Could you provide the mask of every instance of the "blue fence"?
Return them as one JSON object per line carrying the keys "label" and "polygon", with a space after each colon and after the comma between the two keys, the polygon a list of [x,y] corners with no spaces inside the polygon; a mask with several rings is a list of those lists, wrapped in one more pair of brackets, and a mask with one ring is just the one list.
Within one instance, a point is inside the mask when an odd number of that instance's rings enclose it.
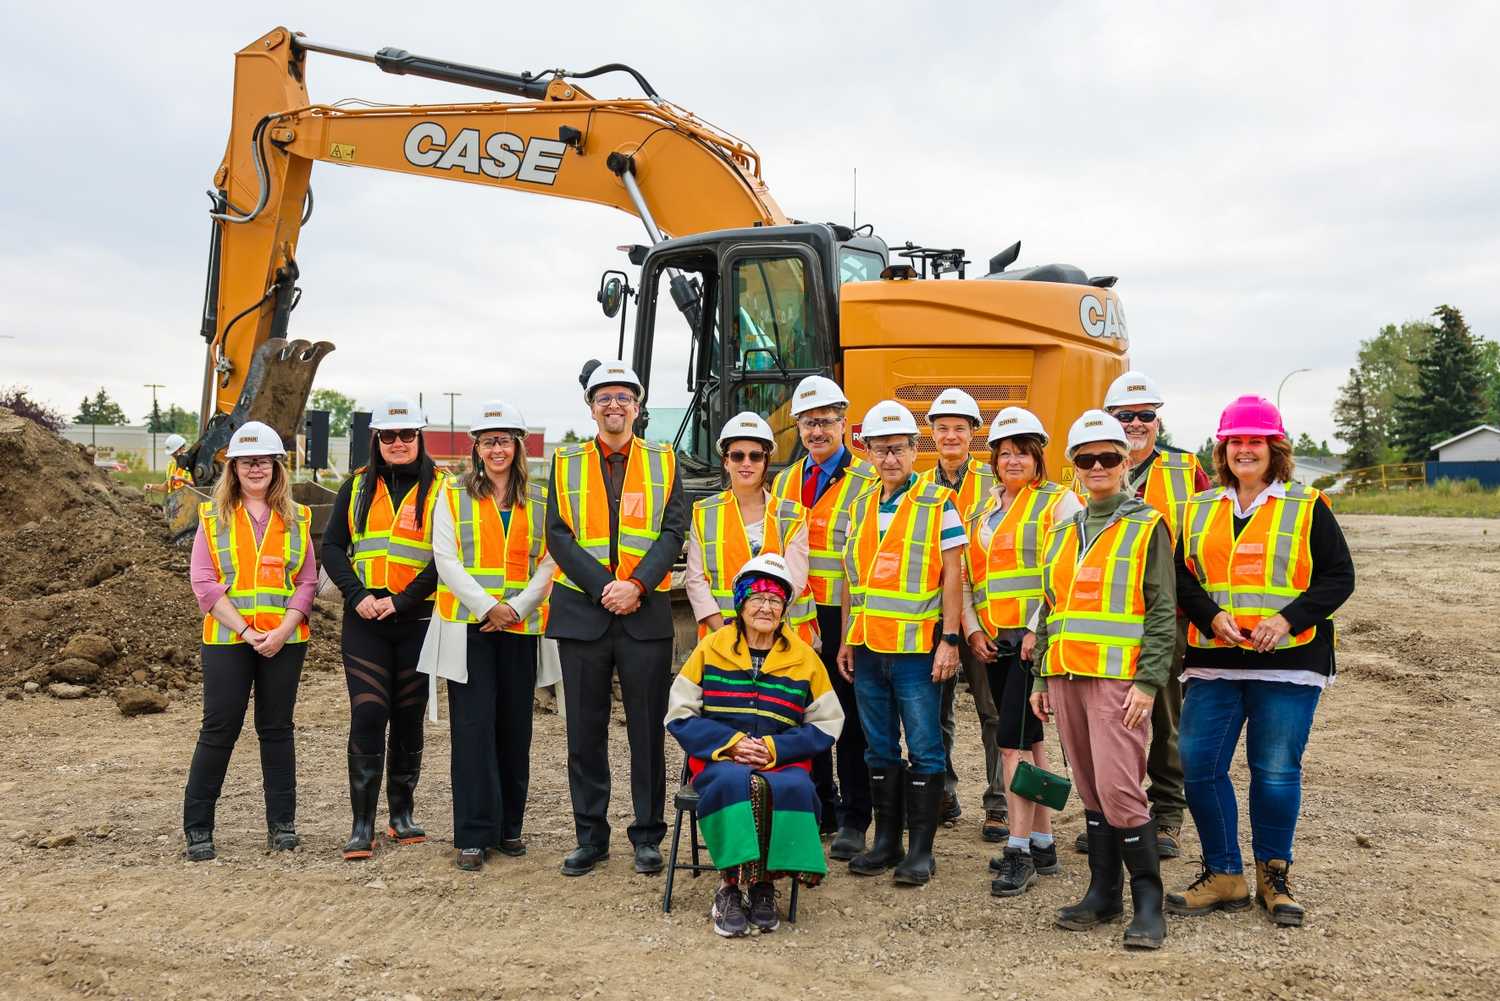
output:
{"label": "blue fence", "polygon": [[1425,479],[1427,484],[1431,485],[1440,479],[1463,480],[1474,479],[1487,488],[1500,487],[1500,460],[1468,461],[1430,462],[1425,463]]}

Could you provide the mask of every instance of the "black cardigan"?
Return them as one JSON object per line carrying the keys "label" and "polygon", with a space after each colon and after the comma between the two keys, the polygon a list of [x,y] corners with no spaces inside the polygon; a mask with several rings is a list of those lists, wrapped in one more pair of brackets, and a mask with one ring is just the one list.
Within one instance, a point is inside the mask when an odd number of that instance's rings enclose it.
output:
{"label": "black cardigan", "polygon": [[[1187,649],[1183,668],[1199,668],[1258,670],[1307,670],[1329,676],[1335,674],[1334,627],[1330,617],[1354,593],[1355,566],[1336,518],[1327,505],[1318,500],[1314,505],[1309,541],[1312,564],[1310,583],[1306,591],[1287,605],[1280,614],[1288,621],[1293,635],[1315,626],[1315,639],[1303,646],[1261,653],[1240,648]],[[1176,550],[1177,595],[1180,609],[1201,632],[1212,635],[1212,621],[1221,610],[1185,563],[1183,541],[1179,539]],[[1237,538],[1250,518],[1234,518],[1234,533]]]}

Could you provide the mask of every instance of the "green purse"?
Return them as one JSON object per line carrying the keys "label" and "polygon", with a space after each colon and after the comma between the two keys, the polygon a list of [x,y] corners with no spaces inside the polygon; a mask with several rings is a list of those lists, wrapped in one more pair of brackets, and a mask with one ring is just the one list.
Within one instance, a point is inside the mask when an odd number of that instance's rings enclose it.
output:
{"label": "green purse", "polygon": [[[1030,762],[1021,761],[1016,764],[1009,790],[1022,798],[1047,807],[1054,811],[1062,810],[1068,799],[1072,784],[1070,779],[1043,769]],[[1025,733],[1025,714],[1031,711],[1028,699],[1022,702],[1021,734]],[[1066,767],[1066,753],[1063,760]],[[1027,663],[1021,660],[1023,666]]]}

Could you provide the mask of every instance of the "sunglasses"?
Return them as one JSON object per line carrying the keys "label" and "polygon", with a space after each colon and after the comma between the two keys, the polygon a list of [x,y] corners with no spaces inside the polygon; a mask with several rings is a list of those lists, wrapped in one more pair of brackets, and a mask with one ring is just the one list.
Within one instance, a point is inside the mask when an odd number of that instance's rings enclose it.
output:
{"label": "sunglasses", "polygon": [[516,444],[515,438],[511,436],[490,435],[482,437],[477,440],[478,447],[483,450],[512,450]]}
{"label": "sunglasses", "polygon": [[727,458],[732,462],[736,464],[742,463],[748,460],[753,463],[758,463],[766,458],[767,453],[762,450],[752,450],[748,451],[740,450],[732,450],[727,453]]}
{"label": "sunglasses", "polygon": [[1157,411],[1148,409],[1135,411],[1126,410],[1118,411],[1114,415],[1122,425],[1137,421],[1143,424],[1153,423],[1157,417]]}
{"label": "sunglasses", "polygon": [[378,432],[378,436],[381,443],[389,445],[395,443],[398,439],[404,443],[412,443],[417,437],[418,431],[414,429],[403,429],[401,430],[383,430]]}
{"label": "sunglasses", "polygon": [[1075,467],[1084,471],[1090,470],[1097,466],[1107,469],[1113,469],[1124,463],[1125,457],[1117,452],[1107,452],[1105,453],[1089,453],[1076,455],[1073,460]]}

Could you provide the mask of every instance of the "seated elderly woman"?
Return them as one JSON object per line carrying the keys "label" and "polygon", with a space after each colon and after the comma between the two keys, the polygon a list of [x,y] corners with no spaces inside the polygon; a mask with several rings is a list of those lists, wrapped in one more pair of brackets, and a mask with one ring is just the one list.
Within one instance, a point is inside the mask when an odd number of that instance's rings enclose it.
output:
{"label": "seated elderly woman", "polygon": [[[832,747],[843,727],[844,715],[819,655],[784,624],[784,612],[793,593],[792,579],[781,555],[765,554],[748,561],[733,581],[734,620],[701,640],[673,684],[665,726],[686,752],[694,789],[699,793],[698,821],[707,849],[722,878],[711,908],[715,933],[725,937],[745,936],[753,927],[764,933],[779,927],[772,879],[786,874],[812,884],[828,871],[819,832],[820,806],[811,777],[811,759]],[[749,885],[748,907],[742,887]]]}

